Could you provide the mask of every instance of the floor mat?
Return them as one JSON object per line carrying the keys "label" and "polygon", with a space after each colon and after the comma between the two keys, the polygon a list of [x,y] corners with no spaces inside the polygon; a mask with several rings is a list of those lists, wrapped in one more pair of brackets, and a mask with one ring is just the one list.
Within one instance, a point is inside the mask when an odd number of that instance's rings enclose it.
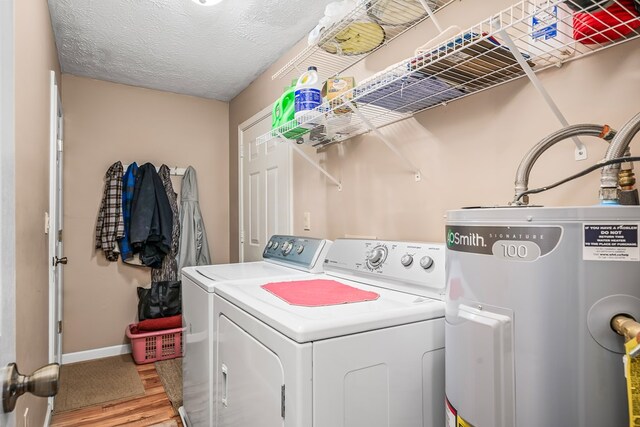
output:
{"label": "floor mat", "polygon": [[155,362],[155,367],[163,385],[166,393],[177,415],[178,413],[178,409],[183,403],[183,386],[182,363],[182,358],[176,358],[167,360]]}
{"label": "floor mat", "polygon": [[117,356],[70,364],[62,365],[60,371],[60,388],[55,400],[54,412],[59,413],[73,410],[102,403],[131,397],[144,395],[144,388],[130,353]]}

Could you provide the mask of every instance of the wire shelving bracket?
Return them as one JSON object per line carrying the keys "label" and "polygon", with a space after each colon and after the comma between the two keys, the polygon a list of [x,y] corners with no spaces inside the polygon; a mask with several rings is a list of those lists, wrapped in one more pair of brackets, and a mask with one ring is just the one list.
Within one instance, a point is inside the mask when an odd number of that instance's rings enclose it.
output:
{"label": "wire shelving bracket", "polygon": [[443,31],[442,27],[440,26],[439,22],[435,16],[435,10],[432,10],[432,7],[428,4],[426,0],[419,0],[420,4],[421,4],[436,27],[439,33],[442,33]]}
{"label": "wire shelving bracket", "polygon": [[283,141],[288,141],[293,149],[297,153],[306,161],[316,169],[326,176],[326,177],[338,187],[338,191],[342,191],[342,186],[341,182],[332,175],[325,170],[322,166],[317,163],[312,159],[299,147],[295,141],[289,140],[283,135],[279,132],[279,138]]}
{"label": "wire shelving bracket", "polygon": [[421,171],[415,166],[413,162],[402,153],[399,150],[378,128],[368,120],[364,114],[347,99],[343,100],[351,109],[380,140],[398,157],[408,166],[410,171],[414,174],[414,178],[416,182],[420,182],[422,179]]}
{"label": "wire shelving bracket", "polygon": [[[551,110],[563,127],[569,126],[569,123],[540,80],[526,60],[523,54],[512,39],[507,32],[499,29],[498,33],[504,43],[510,50],[516,60],[521,67],[536,90],[540,94],[547,105]],[[575,153],[575,160],[586,160],[588,156],[587,149],[583,142],[577,137],[572,138],[576,146]]]}

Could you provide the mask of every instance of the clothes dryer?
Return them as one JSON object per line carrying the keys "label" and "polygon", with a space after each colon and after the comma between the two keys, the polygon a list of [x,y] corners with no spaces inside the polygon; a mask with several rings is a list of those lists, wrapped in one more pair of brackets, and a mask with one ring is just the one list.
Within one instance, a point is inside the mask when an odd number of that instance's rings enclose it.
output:
{"label": "clothes dryer", "polygon": [[214,331],[216,326],[216,319],[213,314],[214,303],[213,296],[214,288],[224,283],[231,286],[240,281],[252,279],[269,280],[285,280],[322,272],[324,259],[331,242],[327,240],[289,236],[276,235],[269,240],[263,252],[263,261],[231,264],[189,267],[182,269],[182,294],[185,349],[183,360],[183,405],[179,411],[184,424],[190,427],[209,427],[214,425],[213,389],[216,360]]}
{"label": "clothes dryer", "polygon": [[[215,288],[214,310],[217,326],[217,384],[215,398],[218,427],[396,427],[400,426],[441,427],[444,423],[444,306],[442,299],[445,285],[443,244],[432,244],[344,239],[335,241],[327,254],[322,275],[272,283],[271,279],[249,280],[232,285],[223,284]],[[328,292],[313,294],[319,282],[347,291],[336,299],[362,294],[367,297],[359,302],[337,304],[327,303]],[[276,288],[292,290],[295,296],[273,293]],[[316,296],[322,305],[313,307]],[[289,302],[299,297],[304,301],[294,301],[295,305]]]}

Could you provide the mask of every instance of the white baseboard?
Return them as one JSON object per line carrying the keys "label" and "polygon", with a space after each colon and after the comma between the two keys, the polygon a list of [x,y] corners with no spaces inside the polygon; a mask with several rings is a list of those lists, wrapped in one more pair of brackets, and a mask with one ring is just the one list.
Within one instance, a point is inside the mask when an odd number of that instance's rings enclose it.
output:
{"label": "white baseboard", "polygon": [[114,346],[101,348],[77,352],[62,354],[62,364],[67,364],[84,361],[119,355],[124,354],[131,353],[131,348],[130,344],[125,344]]}

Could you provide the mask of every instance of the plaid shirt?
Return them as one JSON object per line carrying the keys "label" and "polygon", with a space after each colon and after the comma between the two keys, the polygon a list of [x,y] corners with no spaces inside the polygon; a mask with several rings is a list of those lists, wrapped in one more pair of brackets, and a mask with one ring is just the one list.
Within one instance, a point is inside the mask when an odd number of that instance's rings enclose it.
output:
{"label": "plaid shirt", "polygon": [[131,215],[131,207],[132,203],[136,177],[138,169],[138,165],[134,162],[128,168],[122,179],[122,209],[124,224],[124,236],[118,240],[121,256],[123,261],[127,261],[133,259],[133,253],[129,239],[129,230]]}
{"label": "plaid shirt", "polygon": [[96,226],[96,238],[95,247],[103,250],[106,258],[110,261],[117,261],[119,254],[115,251],[116,241],[124,236],[124,227],[122,211],[122,188],[123,166],[119,160],[109,168],[105,175],[105,186]]}

